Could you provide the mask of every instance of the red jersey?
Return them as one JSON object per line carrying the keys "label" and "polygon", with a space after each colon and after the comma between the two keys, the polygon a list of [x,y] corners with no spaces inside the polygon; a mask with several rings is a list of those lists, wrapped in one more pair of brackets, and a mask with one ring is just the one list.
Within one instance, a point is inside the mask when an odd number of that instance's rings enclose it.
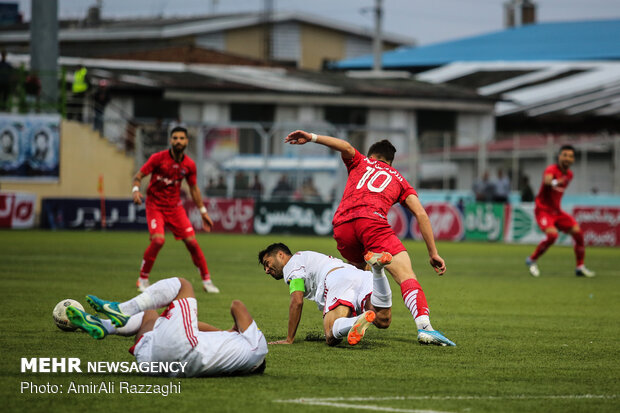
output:
{"label": "red jersey", "polygon": [[407,197],[412,194],[417,196],[416,192],[397,170],[383,162],[371,159],[361,154],[356,150],[353,159],[343,159],[348,171],[348,178],[342,199],[334,215],[332,225],[335,226],[359,218],[367,218],[386,221],[389,209],[397,202],[404,203]]}
{"label": "red jersey", "polygon": [[[535,199],[535,204],[538,209],[549,211],[560,211],[561,209],[560,204],[565,190],[573,177],[573,173],[570,169],[563,173],[557,164],[552,164],[547,167],[543,173],[543,182]],[[553,179],[558,180],[558,185],[554,187],[549,185],[544,185],[544,176],[549,174],[553,175]]]}
{"label": "red jersey", "polygon": [[182,180],[185,178],[190,186],[196,185],[196,166],[194,161],[185,154],[180,162],[175,161],[170,150],[163,150],[152,155],[140,170],[145,175],[152,174],[147,190],[147,203],[152,203],[159,207],[170,208],[181,204],[180,191]]}

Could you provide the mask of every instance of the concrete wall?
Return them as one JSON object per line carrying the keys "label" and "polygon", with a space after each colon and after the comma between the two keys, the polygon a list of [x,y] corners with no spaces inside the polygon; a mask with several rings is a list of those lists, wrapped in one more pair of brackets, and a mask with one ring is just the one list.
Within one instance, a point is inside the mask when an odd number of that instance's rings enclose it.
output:
{"label": "concrete wall", "polygon": [[338,60],[343,59],[346,55],[346,49],[345,36],[334,31],[314,26],[304,25],[301,29],[301,60],[297,66],[305,69],[317,70],[321,69],[325,59],[334,60]]}
{"label": "concrete wall", "polygon": [[265,31],[264,27],[258,26],[253,27],[230,30],[226,32],[226,51],[231,53],[258,59],[264,58],[265,54],[264,50],[265,46]]}
{"label": "concrete wall", "polygon": [[134,160],[105,139],[103,139],[87,125],[71,121],[62,121],[61,126],[60,149],[60,162],[59,181],[54,183],[2,181],[2,191],[20,191],[34,193],[38,196],[35,214],[39,215],[42,197],[99,197],[98,188],[98,180],[100,175],[104,175],[104,189],[106,197],[131,197],[131,179],[135,172]]}

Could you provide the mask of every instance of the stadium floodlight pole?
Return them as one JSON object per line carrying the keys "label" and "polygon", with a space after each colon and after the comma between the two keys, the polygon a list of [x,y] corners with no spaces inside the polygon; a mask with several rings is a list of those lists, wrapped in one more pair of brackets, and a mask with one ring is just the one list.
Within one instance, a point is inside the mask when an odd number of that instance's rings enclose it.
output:
{"label": "stadium floodlight pole", "polygon": [[382,8],[382,0],[375,0],[375,21],[373,43],[373,72],[380,72],[382,69],[382,18],[383,11]]}
{"label": "stadium floodlight pole", "polygon": [[30,70],[38,76],[41,82],[41,89],[42,105],[48,112],[52,107],[55,111],[57,107],[58,91],[57,64],[59,51],[58,40],[58,0],[31,0],[31,6],[30,39]]}

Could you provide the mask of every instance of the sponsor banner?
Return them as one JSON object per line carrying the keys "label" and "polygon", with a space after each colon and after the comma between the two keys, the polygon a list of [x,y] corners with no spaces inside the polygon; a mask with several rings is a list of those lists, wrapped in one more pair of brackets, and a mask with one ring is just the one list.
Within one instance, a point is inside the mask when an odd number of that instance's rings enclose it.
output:
{"label": "sponsor banner", "polygon": [[[254,211],[255,203],[253,199],[236,199],[210,198],[207,200],[203,200],[209,215],[214,223],[212,231],[217,232],[249,233],[253,233],[254,215]],[[192,200],[185,200],[184,207],[193,226],[196,231],[203,231],[201,214]]]}
{"label": "sponsor banner", "polygon": [[286,233],[328,235],[332,233],[332,227],[331,223],[334,212],[333,204],[327,203],[278,202],[257,202],[255,208],[254,225],[254,229],[257,234],[265,235],[272,233]]}
{"label": "sponsor banner", "polygon": [[21,229],[34,227],[35,217],[34,211],[36,200],[36,194],[16,192],[4,192],[0,194],[0,228],[6,228]]}
{"label": "sponsor banner", "polygon": [[[100,198],[44,198],[42,202],[41,227],[55,229],[86,229],[101,228],[101,221],[102,215]],[[105,199],[106,229],[132,230],[146,228],[146,214],[144,205],[135,205],[131,199]]]}
{"label": "sponsor banner", "polygon": [[620,245],[620,208],[616,207],[593,207],[575,206],[573,210],[573,215],[579,224],[583,232],[586,245],[593,245],[616,246]]}
{"label": "sponsor banner", "polygon": [[[546,236],[539,227],[536,221],[534,213],[535,203],[523,203],[512,205],[511,216],[505,238],[506,242],[512,243],[537,244],[541,242]],[[573,239],[567,234],[560,232],[556,245],[570,245]]]}
{"label": "sponsor banner", "polygon": [[505,220],[507,213],[506,209],[510,208],[509,204],[487,203],[476,202],[465,205],[465,239],[469,240],[488,241],[500,241],[504,239]]}
{"label": "sponsor banner", "polygon": [[60,115],[6,115],[2,114],[0,118],[0,179],[6,178],[33,181],[57,181],[59,176],[60,130]]}
{"label": "sponsor banner", "polygon": [[391,227],[394,231],[396,235],[399,239],[403,239],[407,237],[409,233],[410,223],[412,220],[415,221],[412,217],[411,213],[405,208],[399,204],[394,204],[390,209],[387,216],[388,222]]}
{"label": "sponsor banner", "polygon": [[[436,240],[443,240],[458,241],[462,240],[465,232],[462,215],[458,209],[452,204],[444,202],[430,202],[423,205],[429,217],[433,230],[434,236]],[[410,225],[410,233],[417,239],[423,239],[416,219],[412,218]]]}

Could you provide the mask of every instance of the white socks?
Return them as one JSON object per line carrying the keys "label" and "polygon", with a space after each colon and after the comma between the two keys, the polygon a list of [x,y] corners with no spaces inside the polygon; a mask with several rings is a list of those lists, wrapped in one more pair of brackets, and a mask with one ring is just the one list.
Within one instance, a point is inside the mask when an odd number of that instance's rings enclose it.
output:
{"label": "white socks", "polygon": [[424,315],[418,317],[414,320],[418,329],[418,330],[433,331],[433,328],[430,322],[430,319],[428,315]]}
{"label": "white socks", "polygon": [[125,326],[118,328],[115,327],[109,319],[101,319],[101,323],[102,322],[108,334],[111,334],[125,336],[131,336],[135,335],[138,331],[141,325],[144,316],[144,312],[141,312],[132,316],[131,316]]}
{"label": "white socks", "polygon": [[382,268],[379,273],[373,267],[373,291],[371,295],[370,301],[373,306],[379,308],[391,308],[392,304],[392,294],[387,277],[386,277]]}
{"label": "white socks", "polygon": [[347,317],[342,317],[335,320],[332,329],[332,333],[335,339],[342,339],[346,337],[349,331],[354,324],[358,317],[345,318]]}
{"label": "white socks", "polygon": [[143,293],[128,301],[119,304],[120,311],[131,316],[150,309],[157,309],[166,306],[173,301],[178,294],[181,287],[181,281],[176,277],[158,281],[147,288]]}

